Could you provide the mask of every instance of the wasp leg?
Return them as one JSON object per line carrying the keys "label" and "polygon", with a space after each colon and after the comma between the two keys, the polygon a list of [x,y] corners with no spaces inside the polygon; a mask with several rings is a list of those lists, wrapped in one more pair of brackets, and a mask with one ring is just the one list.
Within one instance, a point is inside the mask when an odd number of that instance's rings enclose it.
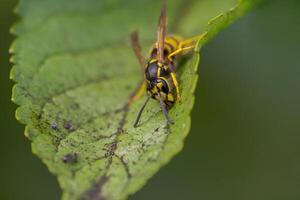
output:
{"label": "wasp leg", "polygon": [[184,52],[195,48],[197,41],[204,37],[205,35],[206,34],[202,34],[202,35],[191,38],[180,42],[178,49],[170,54],[168,56],[169,59],[173,59],[171,58],[173,57]]}
{"label": "wasp leg", "polygon": [[176,100],[180,102],[181,101],[181,97],[180,93],[179,86],[176,76],[177,75],[173,72],[171,72],[171,77],[173,82],[176,89],[177,100],[176,98]]}
{"label": "wasp leg", "polygon": [[185,48],[180,48],[173,52],[168,56],[168,59],[172,59],[172,57],[173,57],[184,52],[188,50],[196,48],[195,47],[195,45],[191,45],[193,46],[183,47]]}
{"label": "wasp leg", "polygon": [[172,60],[172,56],[173,57],[179,54],[180,54],[185,51],[192,49],[196,48],[195,47],[195,45],[191,45],[193,46],[183,47],[185,48],[181,47],[180,47],[175,51],[168,55],[168,59]]}

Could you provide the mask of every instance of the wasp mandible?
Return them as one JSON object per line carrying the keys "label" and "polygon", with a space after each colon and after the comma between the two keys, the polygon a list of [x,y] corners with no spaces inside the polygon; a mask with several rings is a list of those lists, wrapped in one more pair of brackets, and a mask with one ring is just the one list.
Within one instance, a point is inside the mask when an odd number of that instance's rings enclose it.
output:
{"label": "wasp mandible", "polygon": [[142,114],[150,98],[156,99],[160,104],[163,113],[168,123],[173,124],[173,120],[168,116],[167,108],[169,108],[175,103],[175,99],[173,93],[175,89],[176,95],[176,100],[177,102],[181,100],[180,90],[178,81],[176,75],[176,68],[175,62],[178,57],[184,54],[189,52],[195,48],[196,43],[203,35],[198,36],[188,39],[184,40],[178,36],[166,34],[166,26],[167,22],[166,13],[166,8],[165,3],[162,7],[160,15],[158,24],[157,39],[156,43],[151,47],[150,52],[149,59],[146,61],[142,54],[141,46],[139,41],[138,32],[134,31],[131,35],[131,44],[135,54],[143,71],[148,97],[138,113],[134,126],[137,127]]}

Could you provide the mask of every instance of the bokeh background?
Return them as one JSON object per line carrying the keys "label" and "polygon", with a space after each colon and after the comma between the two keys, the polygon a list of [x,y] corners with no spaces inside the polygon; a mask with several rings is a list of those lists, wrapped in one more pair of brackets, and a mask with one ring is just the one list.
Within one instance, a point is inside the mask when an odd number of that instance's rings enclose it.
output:
{"label": "bokeh background", "polygon": [[[227,200],[300,200],[300,0],[275,0],[266,2],[240,19],[220,34],[211,42],[202,49],[202,58],[200,70],[200,80],[197,87],[195,107],[192,114],[192,129],[186,141],[184,150],[157,174],[153,177],[143,189],[129,199],[131,200],[166,199],[179,200],[184,199]],[[13,39],[8,30],[12,23],[17,19],[12,12],[16,0],[0,0],[0,184],[0,200],[55,200],[60,198],[60,191],[55,177],[48,172],[46,167],[31,153],[30,144],[23,134],[24,127],[17,122],[14,117],[16,106],[10,100],[12,83],[9,79],[9,71],[11,67],[9,61],[8,48]]]}

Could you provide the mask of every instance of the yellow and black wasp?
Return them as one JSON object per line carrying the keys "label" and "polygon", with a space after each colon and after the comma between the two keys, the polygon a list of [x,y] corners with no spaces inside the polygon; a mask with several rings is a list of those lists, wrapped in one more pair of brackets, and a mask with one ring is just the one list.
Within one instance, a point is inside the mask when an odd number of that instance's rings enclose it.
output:
{"label": "yellow and black wasp", "polygon": [[143,111],[150,98],[158,100],[163,113],[169,123],[172,124],[174,123],[167,113],[167,108],[169,108],[175,103],[175,99],[173,93],[175,89],[176,95],[176,102],[181,100],[179,84],[176,75],[176,71],[175,62],[176,58],[194,49],[196,43],[203,35],[198,36],[185,40],[184,40],[177,36],[173,35],[166,35],[166,26],[167,22],[166,13],[166,8],[165,3],[162,7],[161,12],[159,19],[157,35],[157,42],[151,47],[150,51],[150,55],[148,61],[146,62],[142,54],[141,48],[137,31],[133,32],[131,35],[131,43],[136,56],[144,72],[144,76],[148,97],[140,110],[138,114],[135,122],[133,127],[137,127],[138,124]]}

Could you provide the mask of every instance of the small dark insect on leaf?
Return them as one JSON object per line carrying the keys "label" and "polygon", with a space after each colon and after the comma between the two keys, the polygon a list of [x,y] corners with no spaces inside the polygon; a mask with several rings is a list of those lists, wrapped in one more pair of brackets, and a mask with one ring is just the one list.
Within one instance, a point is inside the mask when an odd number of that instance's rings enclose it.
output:
{"label": "small dark insect on leaf", "polygon": [[75,153],[68,153],[70,154],[66,154],[63,158],[62,161],[66,164],[72,164],[77,162],[77,154]]}
{"label": "small dark insect on leaf", "polygon": [[68,129],[68,132],[72,132],[76,130],[76,129],[70,122],[66,122],[64,123],[64,127],[67,131]]}
{"label": "small dark insect on leaf", "polygon": [[54,131],[59,131],[58,126],[59,125],[55,122],[54,122],[52,123],[51,124],[51,129],[56,130]]}

